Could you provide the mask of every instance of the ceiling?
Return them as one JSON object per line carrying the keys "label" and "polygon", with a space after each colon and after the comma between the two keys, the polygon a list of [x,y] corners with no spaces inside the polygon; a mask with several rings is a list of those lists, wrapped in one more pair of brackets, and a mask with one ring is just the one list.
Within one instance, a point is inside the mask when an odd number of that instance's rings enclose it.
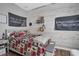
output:
{"label": "ceiling", "polygon": [[35,9],[37,9],[47,5],[51,3],[15,3],[16,5],[25,10],[28,11]]}

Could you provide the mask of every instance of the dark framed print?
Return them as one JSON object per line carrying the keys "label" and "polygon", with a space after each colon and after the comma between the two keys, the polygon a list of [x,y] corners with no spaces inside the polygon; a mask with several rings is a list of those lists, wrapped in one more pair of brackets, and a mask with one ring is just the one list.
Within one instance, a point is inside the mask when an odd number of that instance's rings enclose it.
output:
{"label": "dark framed print", "polygon": [[26,27],[26,17],[19,16],[12,13],[8,13],[9,19],[9,23],[8,21],[9,25],[8,23],[9,26],[20,27]]}
{"label": "dark framed print", "polygon": [[74,31],[79,31],[79,15],[73,15],[71,16],[59,17],[58,16],[55,20],[55,30],[61,30]]}

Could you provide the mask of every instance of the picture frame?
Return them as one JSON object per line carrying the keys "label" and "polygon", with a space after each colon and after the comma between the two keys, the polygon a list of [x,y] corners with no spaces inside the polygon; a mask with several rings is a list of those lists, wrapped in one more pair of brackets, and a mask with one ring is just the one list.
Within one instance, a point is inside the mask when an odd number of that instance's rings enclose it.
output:
{"label": "picture frame", "polygon": [[70,31],[79,31],[79,15],[73,15],[69,16],[59,17],[55,18],[55,30],[59,30]]}
{"label": "picture frame", "polygon": [[7,24],[7,16],[3,14],[0,14],[0,23],[5,24]]}
{"label": "picture frame", "polygon": [[44,17],[42,16],[38,18],[39,19],[35,21],[37,22],[35,23],[40,24],[44,23]]}
{"label": "picture frame", "polygon": [[22,16],[21,16],[8,12],[8,19],[9,23],[8,21],[8,26],[17,27],[26,27],[27,25],[27,18]]}

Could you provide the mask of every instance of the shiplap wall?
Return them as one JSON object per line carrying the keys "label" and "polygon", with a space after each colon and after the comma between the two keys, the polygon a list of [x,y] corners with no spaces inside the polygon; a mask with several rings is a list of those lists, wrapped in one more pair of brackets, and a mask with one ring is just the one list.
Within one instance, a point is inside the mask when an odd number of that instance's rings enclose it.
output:
{"label": "shiplap wall", "polygon": [[7,24],[4,24],[0,23],[0,39],[2,34],[5,30],[6,29],[7,29],[11,30],[9,29],[14,30],[15,29],[16,30],[23,29],[27,27],[14,27],[8,26],[8,12],[10,12],[17,15],[25,17],[27,17],[27,12],[22,9],[14,4],[12,3],[0,3],[0,14],[6,15],[7,17]]}
{"label": "shiplap wall", "polygon": [[66,3],[68,4],[64,3],[66,4],[62,3],[58,3],[60,4],[51,4],[45,7],[35,10],[30,11],[28,17],[29,15],[28,19],[30,20],[28,21],[33,23],[32,29],[34,30],[30,30],[34,33],[35,33],[37,28],[38,28],[38,24],[37,26],[35,22],[36,20],[39,16],[44,16],[45,18],[45,24],[46,28],[45,32],[41,33],[44,35],[46,35],[46,34],[52,37],[52,41],[53,39],[56,43],[56,46],[66,47],[70,48],[74,48],[79,49],[79,31],[61,31],[53,29],[55,28],[55,18],[57,17],[68,16],[75,15],[79,15],[79,4],[77,3]]}
{"label": "shiplap wall", "polygon": [[[41,25],[37,25],[36,23],[36,19],[37,20],[39,16],[44,16],[45,18],[45,24],[46,28],[44,32],[42,34],[44,35],[51,36],[52,40],[54,40],[56,42],[56,46],[60,46],[64,47],[75,48],[79,49],[79,42],[78,44],[79,40],[79,31],[62,31],[54,30],[55,22],[55,18],[58,17],[64,16],[77,15],[79,14],[79,4],[78,3],[74,4],[73,3],[67,4],[62,3],[58,4],[51,4],[45,7],[39,9],[28,11],[30,12],[27,12],[22,9],[21,9],[15,5],[11,4],[0,4],[0,13],[2,13],[8,16],[8,12],[11,12],[18,15],[27,17],[27,27],[28,25],[27,29],[31,31],[33,33],[39,33],[41,32],[37,32],[38,27],[42,26]],[[22,27],[20,28],[9,27],[8,24],[0,24],[0,33],[1,33],[6,29],[11,29],[9,28],[14,29],[22,29]],[[32,26],[28,26],[29,21],[30,23],[31,21],[33,25]],[[24,29],[26,29],[25,27]]]}

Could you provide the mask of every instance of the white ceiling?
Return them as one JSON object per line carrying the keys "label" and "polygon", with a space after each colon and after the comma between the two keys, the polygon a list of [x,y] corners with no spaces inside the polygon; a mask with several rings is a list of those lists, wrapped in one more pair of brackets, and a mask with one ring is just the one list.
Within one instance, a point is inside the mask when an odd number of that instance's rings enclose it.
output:
{"label": "white ceiling", "polygon": [[15,3],[16,5],[23,9],[27,11],[32,10],[38,8],[40,8],[44,6],[50,4],[48,3]]}

